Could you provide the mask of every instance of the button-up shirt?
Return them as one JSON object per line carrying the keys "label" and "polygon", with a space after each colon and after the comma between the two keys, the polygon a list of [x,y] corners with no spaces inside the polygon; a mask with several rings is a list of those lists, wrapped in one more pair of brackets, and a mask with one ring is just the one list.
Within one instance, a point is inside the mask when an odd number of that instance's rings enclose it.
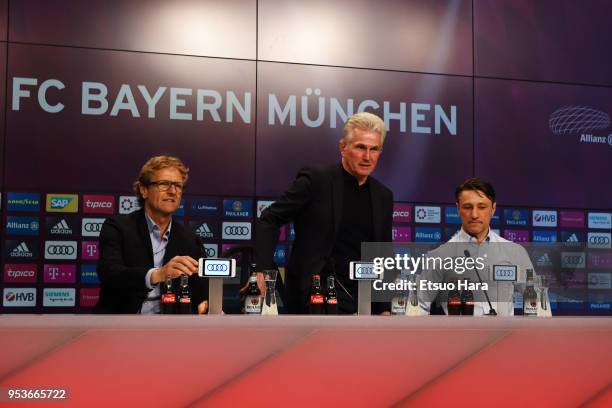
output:
{"label": "button-up shirt", "polygon": [[160,284],[151,285],[151,275],[156,268],[163,266],[163,261],[170,234],[172,224],[172,220],[162,238],[160,228],[145,212],[145,216],[147,224],[149,235],[151,241],[153,252],[154,267],[149,270],[145,277],[145,284],[149,291],[148,295],[141,308],[141,314],[151,314],[160,313],[160,296],[161,298]]}

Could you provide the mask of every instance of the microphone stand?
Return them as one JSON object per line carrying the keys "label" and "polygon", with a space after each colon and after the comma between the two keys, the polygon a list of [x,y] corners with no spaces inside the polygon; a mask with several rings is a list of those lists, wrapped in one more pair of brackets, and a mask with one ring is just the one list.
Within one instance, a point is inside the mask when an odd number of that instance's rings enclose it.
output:
{"label": "microphone stand", "polygon": [[[488,313],[484,315],[491,316],[497,316],[497,312],[496,311],[493,307],[489,298],[488,294],[488,290],[483,290],[490,309]],[[478,272],[477,268],[472,269],[476,274],[481,285],[482,287],[483,282]],[[469,258],[471,258],[470,252],[466,249],[464,252],[464,255]]]}

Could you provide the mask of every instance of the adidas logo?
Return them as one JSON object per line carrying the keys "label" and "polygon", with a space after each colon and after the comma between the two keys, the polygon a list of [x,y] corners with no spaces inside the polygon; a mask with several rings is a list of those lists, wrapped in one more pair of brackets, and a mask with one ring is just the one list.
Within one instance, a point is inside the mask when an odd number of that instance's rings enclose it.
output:
{"label": "adidas logo", "polygon": [[55,226],[53,226],[50,232],[52,234],[72,234],[72,230],[68,224],[65,219],[61,219]]}
{"label": "adidas logo", "polygon": [[575,233],[574,233],[565,241],[568,242],[579,242],[579,241]]}
{"label": "adidas logo", "polygon": [[536,262],[537,266],[552,266],[552,263],[548,254],[549,253],[545,253],[540,257],[538,258]]}
{"label": "adidas logo", "polygon": [[27,246],[25,242],[22,242],[10,252],[11,257],[32,257],[33,255],[32,253]]}
{"label": "adidas logo", "polygon": [[206,223],[202,223],[196,230],[195,233],[202,238],[213,238],[213,233]]}

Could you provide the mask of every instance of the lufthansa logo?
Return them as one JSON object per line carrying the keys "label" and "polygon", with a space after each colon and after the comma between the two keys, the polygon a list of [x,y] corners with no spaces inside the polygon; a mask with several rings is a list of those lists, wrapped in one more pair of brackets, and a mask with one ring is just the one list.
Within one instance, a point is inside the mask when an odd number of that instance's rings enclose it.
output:
{"label": "lufthansa logo", "polygon": [[224,264],[207,264],[206,266],[206,270],[212,272],[223,272],[228,270],[228,266]]}
{"label": "lufthansa logo", "polygon": [[206,256],[209,257],[214,257],[216,255],[216,251],[212,248],[204,248]]}
{"label": "lufthansa logo", "polygon": [[226,226],[224,230],[225,233],[229,235],[238,235],[245,236],[249,234],[250,232],[250,228],[246,227],[234,226]]}
{"label": "lufthansa logo", "polygon": [[59,245],[52,245],[47,247],[47,253],[53,255],[71,255],[75,253],[75,248],[71,246]]}
{"label": "lufthansa logo", "polygon": [[563,260],[564,260],[564,263],[569,264],[575,265],[582,264],[584,261],[584,257],[580,256],[565,256]]}
{"label": "lufthansa logo", "polygon": [[83,228],[87,232],[100,232],[103,224],[101,223],[86,223]]}
{"label": "lufthansa logo", "polygon": [[610,243],[610,238],[606,236],[592,236],[587,240],[592,244],[606,244]]}

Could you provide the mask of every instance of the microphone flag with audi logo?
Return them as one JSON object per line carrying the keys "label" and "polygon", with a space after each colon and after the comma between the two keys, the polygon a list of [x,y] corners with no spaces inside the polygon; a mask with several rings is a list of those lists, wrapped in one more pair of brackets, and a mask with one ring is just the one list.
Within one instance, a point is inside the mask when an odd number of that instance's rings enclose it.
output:
{"label": "microphone flag with audi logo", "polygon": [[101,231],[105,218],[82,218],[82,236],[93,237],[98,237]]}

